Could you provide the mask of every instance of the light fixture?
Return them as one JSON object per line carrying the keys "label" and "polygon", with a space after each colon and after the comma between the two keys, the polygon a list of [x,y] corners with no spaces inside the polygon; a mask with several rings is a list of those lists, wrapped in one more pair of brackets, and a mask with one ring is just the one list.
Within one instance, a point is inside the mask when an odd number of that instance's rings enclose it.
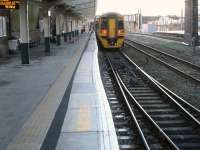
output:
{"label": "light fixture", "polygon": [[48,15],[50,18],[51,14],[51,11],[49,9],[48,11]]}

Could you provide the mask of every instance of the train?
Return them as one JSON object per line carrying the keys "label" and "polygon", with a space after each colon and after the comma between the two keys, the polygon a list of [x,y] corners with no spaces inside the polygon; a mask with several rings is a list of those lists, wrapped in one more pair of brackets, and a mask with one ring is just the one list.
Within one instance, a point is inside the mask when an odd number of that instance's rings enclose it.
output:
{"label": "train", "polygon": [[122,14],[115,13],[111,12],[113,13],[107,13],[100,16],[97,16],[95,19],[95,31],[98,43],[100,46],[106,49],[119,49],[123,47],[124,43],[125,32],[124,25],[124,16],[120,15]]}

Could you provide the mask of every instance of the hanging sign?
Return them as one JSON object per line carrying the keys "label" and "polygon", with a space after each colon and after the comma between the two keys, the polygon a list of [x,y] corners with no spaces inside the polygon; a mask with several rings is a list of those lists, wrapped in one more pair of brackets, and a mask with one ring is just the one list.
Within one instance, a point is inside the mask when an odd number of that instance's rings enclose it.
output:
{"label": "hanging sign", "polygon": [[19,9],[20,0],[0,0],[0,9]]}

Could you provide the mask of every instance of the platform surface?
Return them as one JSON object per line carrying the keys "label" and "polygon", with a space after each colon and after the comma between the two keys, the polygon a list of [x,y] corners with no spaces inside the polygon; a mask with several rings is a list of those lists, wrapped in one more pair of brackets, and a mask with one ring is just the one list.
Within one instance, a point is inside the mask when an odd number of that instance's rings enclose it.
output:
{"label": "platform surface", "polygon": [[57,146],[56,150],[67,150],[65,149],[74,150],[113,150],[118,149],[118,144],[111,113],[108,102],[106,99],[105,91],[104,91],[100,76],[97,55],[98,50],[95,36],[93,33],[90,40],[87,48],[82,58],[74,78],[72,89],[70,97],[67,111]]}
{"label": "platform surface", "polygon": [[[43,108],[47,112],[52,110],[52,116],[56,108],[59,103],[59,100],[54,100],[55,103],[44,103],[44,99],[48,96],[48,92],[50,89],[52,94],[56,88],[52,89],[55,83],[58,78],[62,78],[66,80],[65,87],[71,77],[76,65],[81,52],[87,39],[88,35],[80,37],[80,40],[73,44],[63,43],[59,46],[55,45],[51,45],[51,52],[50,56],[44,56],[44,46],[42,45],[39,47],[31,49],[31,61],[30,65],[20,65],[20,57],[12,58],[9,63],[0,65],[0,132],[0,150],[5,150],[8,145],[13,139],[16,135],[20,135],[25,134],[22,130],[27,129],[26,133],[30,134],[33,141],[31,141],[30,137],[25,141],[18,142],[18,147],[20,150],[24,149],[22,144],[31,146],[31,144],[37,145],[37,141],[33,137],[42,137],[47,127],[48,121],[51,121],[51,118],[46,119],[44,111],[40,112],[36,109],[41,108]],[[52,95],[55,97],[61,97],[64,91],[57,89],[57,93]],[[34,118],[32,115],[35,113],[36,117],[37,115],[36,110],[42,115]],[[60,87],[62,82],[57,83],[57,87]],[[15,142],[9,147],[15,147]],[[32,130],[27,130],[28,126],[30,129],[32,125]],[[42,142],[42,139],[36,139],[40,142]],[[63,77],[62,76],[63,71],[65,73]],[[41,120],[44,123],[40,123]],[[35,124],[33,125],[33,121]]]}

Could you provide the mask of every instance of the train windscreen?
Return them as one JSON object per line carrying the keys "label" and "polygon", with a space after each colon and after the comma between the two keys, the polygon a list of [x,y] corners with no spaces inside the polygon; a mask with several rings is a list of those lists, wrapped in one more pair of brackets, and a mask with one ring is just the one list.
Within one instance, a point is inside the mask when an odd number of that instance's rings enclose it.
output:
{"label": "train windscreen", "polygon": [[104,19],[103,18],[101,25],[101,29],[107,29],[108,27],[108,21]]}
{"label": "train windscreen", "polygon": [[123,29],[124,27],[124,23],[121,19],[119,22],[118,20],[118,29]]}

